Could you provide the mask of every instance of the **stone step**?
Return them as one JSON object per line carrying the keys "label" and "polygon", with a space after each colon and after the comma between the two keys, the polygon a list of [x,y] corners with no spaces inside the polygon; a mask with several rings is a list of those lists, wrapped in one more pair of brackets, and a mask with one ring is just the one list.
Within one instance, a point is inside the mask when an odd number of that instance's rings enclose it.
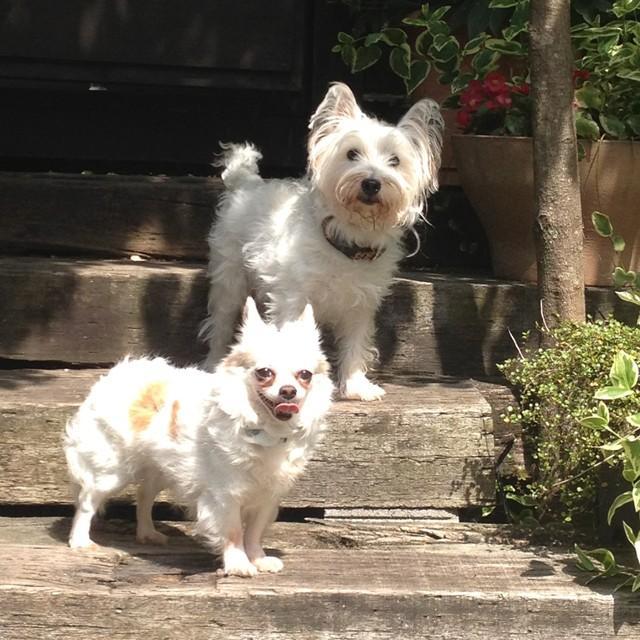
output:
{"label": "stone step", "polygon": [[70,551],[65,544],[70,520],[55,518],[0,518],[0,626],[3,640],[64,640],[111,639],[127,640],[181,638],[192,640],[309,640],[316,637],[326,640],[421,640],[425,638],[448,640],[581,640],[638,639],[640,600],[630,593],[614,592],[610,585],[584,586],[585,576],[576,570],[574,560],[566,553],[507,543],[500,544],[481,541],[496,535],[495,529],[483,535],[481,527],[469,528],[476,542],[460,542],[461,524],[453,528],[452,538],[433,538],[431,523],[378,523],[373,538],[359,523],[276,523],[268,534],[265,545],[283,558],[284,572],[250,579],[218,577],[210,553],[190,537],[188,523],[160,523],[160,528],[171,537],[167,547],[138,546],[133,540],[133,524],[116,521],[100,522],[94,538],[102,547],[89,553]]}
{"label": "stone step", "polygon": [[[2,257],[0,261],[0,358],[31,361],[51,361],[85,364],[113,363],[127,354],[138,355],[152,353],[169,356],[177,363],[196,363],[205,355],[204,346],[197,338],[198,327],[206,312],[207,284],[204,265],[171,262],[118,260],[80,260],[25,257]],[[380,369],[384,371],[418,371],[436,375],[467,377],[496,375],[496,363],[517,354],[508,331],[516,336],[533,327],[539,314],[538,293],[534,286],[458,276],[417,272],[404,274],[396,279],[392,292],[379,310],[377,340],[380,357]],[[625,307],[609,288],[589,288],[588,307],[592,315],[606,314]]]}
{"label": "stone step", "polygon": [[[328,434],[284,505],[292,507],[344,508],[417,508],[421,507],[456,508],[493,503],[495,496],[494,448],[490,406],[470,381],[395,378],[384,384],[387,394],[382,402],[336,401],[330,413]],[[91,385],[103,372],[99,370],[27,370],[0,371],[0,486],[0,504],[62,504],[70,502],[66,468],[61,446],[61,436],[65,423],[85,396]]]}

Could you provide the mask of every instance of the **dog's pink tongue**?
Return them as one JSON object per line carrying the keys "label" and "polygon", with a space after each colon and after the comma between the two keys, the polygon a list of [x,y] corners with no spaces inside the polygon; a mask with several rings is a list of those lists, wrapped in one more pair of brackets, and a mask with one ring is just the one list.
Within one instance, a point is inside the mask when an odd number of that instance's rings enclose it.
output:
{"label": "dog's pink tongue", "polygon": [[293,403],[279,403],[275,408],[275,414],[282,414],[291,415],[299,412],[299,408],[297,404]]}

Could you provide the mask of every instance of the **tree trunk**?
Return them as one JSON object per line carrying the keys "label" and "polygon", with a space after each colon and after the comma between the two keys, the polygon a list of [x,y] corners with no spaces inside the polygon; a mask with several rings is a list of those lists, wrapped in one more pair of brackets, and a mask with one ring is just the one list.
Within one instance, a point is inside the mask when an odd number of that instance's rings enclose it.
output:
{"label": "tree trunk", "polygon": [[539,293],[542,303],[543,320],[550,328],[564,320],[585,321],[583,250],[583,235],[573,101],[573,57],[570,39],[570,0],[531,0],[530,46],[533,105],[534,177],[537,211],[535,226]]}

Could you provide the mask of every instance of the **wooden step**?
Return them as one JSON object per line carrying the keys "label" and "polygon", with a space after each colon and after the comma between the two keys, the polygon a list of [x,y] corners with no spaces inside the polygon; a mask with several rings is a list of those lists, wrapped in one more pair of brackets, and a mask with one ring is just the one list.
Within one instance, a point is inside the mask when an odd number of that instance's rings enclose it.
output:
{"label": "wooden step", "polygon": [[0,189],[3,205],[2,213],[3,227],[0,239],[0,253],[91,254],[114,256],[137,254],[206,261],[208,251],[206,240],[212,221],[217,198],[222,189],[222,182],[216,178],[144,176],[48,174],[16,174],[0,172]]}
{"label": "wooden step", "polygon": [[[34,361],[54,361],[87,364],[116,362],[128,353],[135,355],[152,353],[169,356],[177,363],[194,363],[205,355],[204,345],[197,339],[197,330],[206,313],[207,285],[204,266],[170,262],[117,260],[106,261],[11,257],[0,258],[0,358]],[[397,278],[392,292],[379,311],[377,341],[380,354],[380,369],[386,371],[419,371],[431,374],[465,377],[496,375],[496,363],[517,354],[508,331],[516,336],[534,326],[539,314],[538,293],[534,286],[460,276],[414,273]],[[592,288],[588,289],[588,311],[595,316],[626,307],[610,289]]]}
{"label": "wooden step", "polygon": [[357,524],[346,528],[344,524],[276,524],[268,535],[267,546],[283,557],[284,572],[250,579],[217,577],[211,555],[188,535],[189,525],[169,523],[159,525],[171,537],[168,547],[143,547],[134,543],[132,524],[108,520],[95,535],[102,548],[88,553],[70,551],[65,544],[70,521],[63,519],[13,519],[0,519],[0,626],[3,640],[70,639],[162,640],[167,638],[284,640],[322,638],[326,640],[391,639],[525,640],[618,640],[639,637],[640,599],[629,593],[613,593],[611,586],[584,586],[585,577],[576,570],[574,561],[567,553],[486,542],[467,543],[431,538],[429,524],[394,523],[377,525],[378,540],[358,534]]}
{"label": "wooden step", "polygon": [[[382,402],[370,403],[347,401],[336,402],[330,414],[328,435],[285,505],[295,507],[436,507],[440,508],[487,504],[494,502],[495,482],[491,408],[473,385],[465,381],[444,382],[398,379],[385,384],[387,394]],[[13,370],[0,372],[0,489],[0,504],[68,503],[70,499],[65,463],[61,448],[61,436],[65,423],[102,371]]]}

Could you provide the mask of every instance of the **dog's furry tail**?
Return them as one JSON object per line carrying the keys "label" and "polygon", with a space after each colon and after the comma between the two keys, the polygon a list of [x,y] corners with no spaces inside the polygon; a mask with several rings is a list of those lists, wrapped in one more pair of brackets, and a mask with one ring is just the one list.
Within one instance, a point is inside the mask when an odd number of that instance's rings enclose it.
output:
{"label": "dog's furry tail", "polygon": [[258,181],[262,181],[258,169],[258,163],[262,155],[255,146],[249,143],[238,144],[232,143],[220,143],[222,153],[218,156],[214,162],[214,166],[224,167],[221,177],[227,189],[232,190],[239,188],[249,183]]}

